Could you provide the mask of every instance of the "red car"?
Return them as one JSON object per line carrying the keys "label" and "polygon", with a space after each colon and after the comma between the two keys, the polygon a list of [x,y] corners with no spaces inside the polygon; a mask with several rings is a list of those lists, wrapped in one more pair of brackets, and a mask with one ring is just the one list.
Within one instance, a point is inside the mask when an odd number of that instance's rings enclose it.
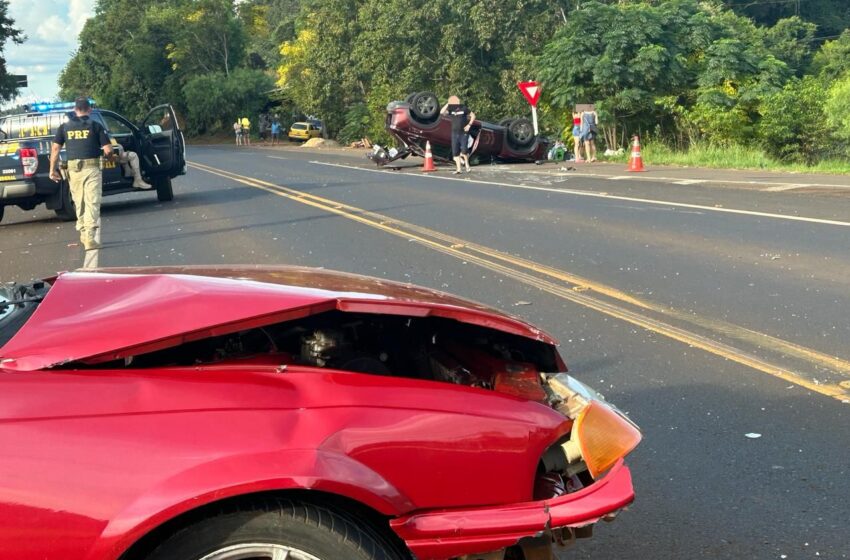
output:
{"label": "red car", "polygon": [[[376,163],[383,164],[410,154],[424,156],[426,141],[430,141],[435,158],[449,160],[451,153],[451,120],[449,116],[440,114],[440,105],[437,96],[429,91],[410,94],[406,101],[394,101],[387,106],[386,130],[402,145],[396,157],[371,155]],[[549,140],[534,133],[532,122],[525,118],[506,118],[496,124],[475,120],[469,130],[472,143],[470,150],[471,159],[479,161],[535,161],[545,159],[551,146]]]}
{"label": "red car", "polygon": [[260,558],[277,560],[552,559],[561,545],[588,535],[595,521],[611,518],[634,500],[631,478],[623,459],[640,441],[640,432],[622,413],[568,375],[551,337],[532,325],[477,304],[419,287],[311,268],[230,268],[114,269],[65,273],[48,281],[0,287],[0,548],[3,558],[19,560],[231,560]]}

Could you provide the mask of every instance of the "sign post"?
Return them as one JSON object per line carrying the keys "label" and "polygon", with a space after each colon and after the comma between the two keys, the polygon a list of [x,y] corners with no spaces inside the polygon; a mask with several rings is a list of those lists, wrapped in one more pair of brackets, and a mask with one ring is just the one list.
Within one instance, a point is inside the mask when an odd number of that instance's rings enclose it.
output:
{"label": "sign post", "polygon": [[532,110],[532,120],[535,135],[539,134],[536,106],[540,98],[541,88],[539,83],[534,81],[529,81],[525,82],[518,82],[518,86],[523,95],[531,106]]}

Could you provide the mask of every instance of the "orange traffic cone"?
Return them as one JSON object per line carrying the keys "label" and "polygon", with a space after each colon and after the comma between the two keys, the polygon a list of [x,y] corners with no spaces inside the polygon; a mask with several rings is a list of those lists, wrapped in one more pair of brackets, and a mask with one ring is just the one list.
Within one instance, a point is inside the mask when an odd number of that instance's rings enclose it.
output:
{"label": "orange traffic cone", "polygon": [[631,156],[627,171],[632,172],[643,172],[645,171],[642,160],[640,143],[637,134],[633,138],[633,142]]}
{"label": "orange traffic cone", "polygon": [[430,142],[428,140],[426,143],[425,158],[423,167],[421,172],[433,172],[437,170],[434,164],[433,157],[431,150]]}

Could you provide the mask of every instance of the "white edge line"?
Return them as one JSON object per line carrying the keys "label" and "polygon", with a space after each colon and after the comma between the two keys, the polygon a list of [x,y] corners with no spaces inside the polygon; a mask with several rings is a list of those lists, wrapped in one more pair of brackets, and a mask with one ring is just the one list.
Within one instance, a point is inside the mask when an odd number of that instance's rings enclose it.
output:
{"label": "white edge line", "polygon": [[[850,227],[850,222],[805,217],[717,207],[623,196],[606,194],[589,191],[512,184],[497,182],[430,175],[426,176],[409,174],[405,176],[427,179],[467,182],[527,190],[535,190],[569,195],[608,199],[692,209],[776,219],[846,227]],[[325,162],[315,161],[308,161],[313,164],[382,174],[399,175],[395,172]]]}
{"label": "white edge line", "polygon": [[[820,183],[795,183],[771,181],[710,179],[691,179],[661,176],[636,174],[624,176],[614,176],[596,173],[570,172],[568,176],[579,177],[588,177],[604,179],[644,181],[657,181],[670,182],[683,185],[686,180],[691,184],[709,183],[714,184],[721,184],[776,186],[781,187],[794,184],[794,188],[821,188],[848,189],[850,186]],[[552,175],[552,173],[544,171],[529,170],[499,169],[507,173]]]}

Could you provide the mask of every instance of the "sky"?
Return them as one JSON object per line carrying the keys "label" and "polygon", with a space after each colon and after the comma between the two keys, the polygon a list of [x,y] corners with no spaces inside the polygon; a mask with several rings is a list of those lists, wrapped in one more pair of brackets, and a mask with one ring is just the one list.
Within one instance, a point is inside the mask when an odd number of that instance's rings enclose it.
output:
{"label": "sky", "polygon": [[93,13],[95,0],[10,0],[9,14],[15,21],[16,25],[28,38],[22,45],[7,43],[5,47],[5,55],[8,71],[12,74],[27,74],[29,86],[21,90],[19,99],[12,104],[54,99],[58,92],[58,76],[77,47],[77,38],[86,21]]}

